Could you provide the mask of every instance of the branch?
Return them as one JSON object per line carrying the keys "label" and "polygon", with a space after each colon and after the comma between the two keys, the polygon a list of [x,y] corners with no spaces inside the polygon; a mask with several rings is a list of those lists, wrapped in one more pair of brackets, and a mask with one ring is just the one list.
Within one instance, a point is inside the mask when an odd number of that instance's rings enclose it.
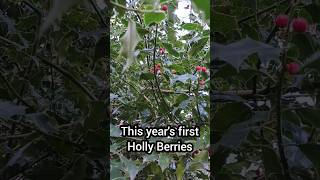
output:
{"label": "branch", "polygon": [[1,68],[0,70],[0,76],[2,80],[3,78],[3,80],[7,86],[8,88],[18,99],[20,101],[25,105],[28,107],[33,108],[33,106],[27,103],[18,93],[11,84],[6,78],[4,74],[3,75]]}
{"label": "branch", "polygon": [[[92,100],[97,100],[97,98],[78,80],[70,73],[61,67],[52,63],[53,62],[48,61],[43,58],[39,56],[33,56],[28,54],[28,53],[21,51],[20,52],[34,60],[39,60],[43,62],[45,64],[51,67],[52,67],[69,79],[76,85]],[[13,45],[17,47],[22,47],[21,45],[16,43],[12,41],[7,39],[7,38],[0,36],[0,39],[4,40],[7,44],[9,44]],[[1,40],[0,42],[1,44]]]}
{"label": "branch", "polygon": [[19,171],[13,175],[12,175],[9,177],[7,178],[10,180],[15,180],[17,179],[16,175],[17,176],[23,173],[27,170],[31,168],[36,164],[37,164],[48,157],[49,157],[50,154],[48,153],[44,155],[39,158],[31,163],[30,165],[25,166]]}
{"label": "branch", "polygon": [[162,13],[165,11],[155,10],[142,10],[130,8],[128,8],[122,5],[112,1],[110,1],[111,4],[118,7],[126,10],[127,11],[131,11],[143,13],[152,13],[150,12],[157,13]]}
{"label": "branch", "polygon": [[[276,90],[277,88],[276,101],[276,117],[277,125],[276,130],[277,138],[277,142],[280,158],[282,165],[284,173],[285,179],[287,180],[291,180],[288,162],[287,161],[283,144],[282,133],[282,90],[285,72],[286,71],[287,53],[287,48],[289,41],[288,34],[289,36],[290,26],[288,26],[285,33],[283,37],[285,41],[283,46],[281,58],[281,64],[282,66],[281,71],[279,76],[279,80]],[[294,7],[294,4],[290,4],[288,8],[288,12],[285,13],[290,15]],[[288,23],[291,24],[291,22]]]}
{"label": "branch", "polygon": [[[161,91],[157,76],[157,74],[158,73],[154,72],[155,83],[161,98],[166,107],[168,112],[171,114],[170,108],[165,99]],[[156,54],[157,42],[158,28],[158,24],[156,24],[156,28],[154,41],[153,56],[153,70],[155,70],[156,64],[155,60],[156,58]],[[170,115],[167,116],[172,120],[172,116]]]}
{"label": "branch", "polygon": [[269,11],[272,10],[281,4],[287,2],[287,0],[283,0],[279,2],[277,2],[262,10],[248,16],[239,20],[238,23],[239,24],[244,23],[244,22],[249,20],[253,18]]}
{"label": "branch", "polygon": [[27,6],[31,8],[39,17],[41,20],[42,15],[41,11],[32,4],[26,0],[23,0],[22,3],[23,3]]}
{"label": "branch", "polygon": [[97,99],[84,85],[71,74],[67,71],[61,67],[52,63],[52,62],[46,60],[38,56],[36,57],[31,57],[33,58],[41,60],[43,63],[54,68],[55,69],[69,79],[76,85],[92,100],[96,101]]}
{"label": "branch", "polygon": [[105,22],[103,17],[98,8],[93,0],[89,0],[90,4],[92,5],[98,16],[100,20],[102,25],[106,28],[108,28],[108,24]]}
{"label": "branch", "polygon": [[23,134],[18,134],[6,136],[0,136],[0,140],[16,139],[19,139],[27,137],[31,135],[35,134],[35,131],[32,132]]}

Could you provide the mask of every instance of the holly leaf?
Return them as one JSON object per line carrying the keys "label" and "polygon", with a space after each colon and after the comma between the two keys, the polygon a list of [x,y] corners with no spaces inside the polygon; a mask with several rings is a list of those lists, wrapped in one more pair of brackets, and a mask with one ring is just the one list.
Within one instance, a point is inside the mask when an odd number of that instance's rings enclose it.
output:
{"label": "holly leaf", "polygon": [[320,149],[320,145],[316,144],[302,144],[298,146],[300,149],[308,158],[314,165],[318,170],[319,172],[320,168],[320,154],[319,156]]}
{"label": "holly leaf", "polygon": [[314,22],[319,22],[320,20],[320,12],[319,14],[320,9],[320,5],[316,3],[312,3],[308,4],[308,5],[304,7],[308,12],[309,13],[310,13]]}
{"label": "holly leaf", "polygon": [[281,174],[282,174],[281,169],[281,165],[278,157],[275,151],[271,148],[266,146],[267,147],[261,146],[263,147],[262,152],[262,157],[264,166],[266,170],[266,176],[268,179],[272,177],[273,176],[277,176]]}
{"label": "holly leaf", "polygon": [[147,5],[146,10],[150,10],[148,12],[144,13],[144,21],[145,25],[149,26],[150,24],[155,23],[160,23],[164,18],[165,20],[166,16],[164,12],[160,12],[156,11],[152,12],[153,7],[152,6],[148,6]]}
{"label": "holly leaf", "polygon": [[307,59],[304,64],[303,64],[301,68],[304,69],[315,69],[320,70],[320,52],[317,52],[313,54],[308,58]]}
{"label": "holly leaf", "polygon": [[185,83],[190,79],[192,81],[193,81],[197,80],[197,76],[190,74],[185,74],[181,75],[178,75],[170,80],[170,84],[172,85],[178,81],[184,83]]}
{"label": "holly leaf", "polygon": [[132,64],[136,58],[137,57],[137,53],[135,50],[135,49],[137,45],[141,40],[141,39],[137,31],[136,24],[134,21],[130,20],[129,19],[128,28],[126,32],[121,38],[120,40],[121,44],[120,55],[126,58],[127,58],[127,60],[122,72],[122,73],[128,69]]}
{"label": "holly leaf", "polygon": [[10,102],[0,102],[0,118],[7,119],[11,118],[12,116],[19,115],[24,115],[25,113],[26,108],[25,106],[17,105],[14,104]]}
{"label": "holly leaf", "polygon": [[298,115],[300,115],[302,121],[306,124],[310,124],[314,127],[319,128],[320,126],[320,122],[318,120],[320,117],[320,109],[304,108],[300,108],[302,109],[297,109],[296,111]]}
{"label": "holly leaf", "polygon": [[215,43],[213,43],[213,58],[215,59],[219,59],[228,63],[232,65],[235,69],[239,70],[239,69],[241,65],[250,55],[257,54],[262,64],[267,64],[270,60],[274,60],[278,62],[279,62],[280,50],[280,49],[271,46],[251,39],[252,38],[246,38],[239,41],[232,43],[228,45],[223,45]]}
{"label": "holly leaf", "polygon": [[162,170],[164,172],[166,168],[168,168],[170,164],[170,156],[166,154],[162,153],[161,154],[160,152],[159,157],[158,163]]}
{"label": "holly leaf", "polygon": [[110,137],[121,137],[121,130],[119,128],[112,124],[110,124]]}
{"label": "holly leaf", "polygon": [[236,29],[238,29],[238,24],[235,16],[233,16],[226,14],[217,12],[213,12],[213,17],[216,17],[212,19],[212,23],[213,23],[212,27],[214,27],[213,30],[213,31],[217,32],[226,33]]}
{"label": "holly leaf", "polygon": [[234,124],[237,123],[239,123],[246,120],[250,115],[250,108],[246,105],[243,103],[235,102],[233,103],[228,103],[221,107],[215,114],[213,118],[215,123],[214,124],[214,129],[218,131],[224,131],[226,130]]}
{"label": "holly leaf", "polygon": [[201,25],[200,25],[196,23],[186,23],[184,24],[180,27],[186,30],[193,31],[191,30],[196,30],[202,28]]}
{"label": "holly leaf", "polygon": [[185,166],[184,159],[180,159],[177,164],[176,173],[177,180],[182,180],[184,175],[185,170]]}
{"label": "holly leaf", "polygon": [[204,16],[205,18],[205,19],[209,20],[210,16],[210,1],[208,0],[193,0],[192,3],[193,1],[192,5],[193,3],[193,7],[196,7],[196,9],[200,10]]}
{"label": "holly leaf", "polygon": [[175,50],[172,46],[172,44],[168,43],[162,43],[162,44],[168,52],[170,54],[176,57],[179,57],[179,52]]}
{"label": "holly leaf", "polygon": [[46,134],[50,135],[54,135],[58,133],[58,128],[56,120],[52,118],[45,113],[33,113],[26,115],[27,120],[35,125],[36,128],[40,131]]}
{"label": "holly leaf", "polygon": [[121,161],[124,165],[125,166],[123,170],[126,172],[128,172],[130,179],[130,180],[134,180],[139,171],[139,169],[136,165],[134,161],[128,159],[122,155],[120,155],[120,159]]}
{"label": "holly leaf", "polygon": [[189,57],[195,56],[196,55],[204,48],[207,43],[209,38],[207,37],[203,37],[205,38],[202,38],[195,42],[192,46],[189,52],[188,53]]}

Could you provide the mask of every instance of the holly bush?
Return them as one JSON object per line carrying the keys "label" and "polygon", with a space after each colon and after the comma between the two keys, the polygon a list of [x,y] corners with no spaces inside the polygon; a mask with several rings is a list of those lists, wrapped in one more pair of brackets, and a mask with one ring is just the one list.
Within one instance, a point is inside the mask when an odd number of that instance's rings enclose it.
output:
{"label": "holly bush", "polygon": [[211,23],[211,49],[212,55],[211,102],[212,112],[211,120],[212,124],[211,135],[214,151],[212,158],[212,172],[216,180],[227,179],[261,179],[296,180],[319,179],[320,162],[319,127],[320,114],[319,103],[319,73],[320,55],[319,26],[320,18],[319,14],[320,6],[319,1],[313,0],[286,0],[282,1],[274,0],[263,0],[249,1],[235,0],[231,1],[215,0],[211,12],[212,16]]}
{"label": "holly bush", "polygon": [[79,179],[108,179],[108,174],[107,137],[107,85],[108,63],[107,59],[108,31],[109,27],[107,5],[102,1],[82,1],[72,0],[68,1],[58,0],[53,1],[45,0],[0,0],[0,142],[0,179],[4,180],[15,179],[68,179],[72,180]]}
{"label": "holly bush", "polygon": [[[111,2],[114,7],[110,22],[111,58],[111,92],[110,97],[112,109],[112,121],[110,127],[111,144],[110,148],[111,156],[111,179],[184,179],[188,178],[209,179],[209,153],[208,149],[210,141],[209,118],[210,107],[209,102],[209,63],[210,55],[209,41],[210,31],[209,26],[210,4],[208,0],[179,1],[171,0],[149,1],[127,1],[119,0]],[[194,152],[164,152],[148,154],[144,152],[127,152],[127,140],[143,141],[143,137],[121,137],[120,125],[129,125],[143,127],[159,127],[184,125],[189,127],[196,126],[201,127],[200,137],[194,138],[150,138],[149,142],[162,141],[167,143],[179,141],[193,143]],[[185,17],[181,18],[178,13],[187,12]]]}

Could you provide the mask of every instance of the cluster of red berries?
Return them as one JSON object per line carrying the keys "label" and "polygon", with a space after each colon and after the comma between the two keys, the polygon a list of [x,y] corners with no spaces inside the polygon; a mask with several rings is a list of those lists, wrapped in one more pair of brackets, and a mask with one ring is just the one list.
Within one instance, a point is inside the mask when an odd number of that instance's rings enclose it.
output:
{"label": "cluster of red berries", "polygon": [[[207,73],[207,71],[206,67],[202,66],[197,66],[196,69],[197,72],[201,72],[201,71],[205,73]],[[199,84],[200,86],[204,86],[205,84],[205,78],[201,80],[199,80]]]}
{"label": "cluster of red berries", "polygon": [[[298,18],[293,19],[292,23],[292,27],[295,32],[302,33],[307,31],[308,27],[308,23],[306,19],[300,17]],[[283,28],[288,26],[289,24],[289,17],[286,15],[280,15],[276,18],[275,23],[275,25],[280,28]],[[286,64],[286,69],[289,74],[293,75],[297,74],[300,70],[300,64],[293,62]]]}
{"label": "cluster of red berries", "polygon": [[[295,32],[302,33],[307,31],[308,27],[308,23],[306,19],[299,17],[300,18],[295,18],[292,22],[292,27]],[[285,15],[280,15],[276,18],[275,23],[275,25],[280,28],[283,28],[288,26],[289,22],[289,16]]]}
{"label": "cluster of red berries", "polygon": [[201,66],[197,66],[196,69],[196,71],[201,72],[199,71],[206,72],[207,68],[206,70],[206,67]]}

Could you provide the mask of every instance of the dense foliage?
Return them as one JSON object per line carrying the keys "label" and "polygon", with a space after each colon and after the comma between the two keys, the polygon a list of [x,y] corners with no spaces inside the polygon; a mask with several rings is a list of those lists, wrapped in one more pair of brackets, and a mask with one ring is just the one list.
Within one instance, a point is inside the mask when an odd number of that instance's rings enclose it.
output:
{"label": "dense foliage", "polygon": [[320,34],[319,30],[320,14],[320,3],[315,0],[286,0],[282,1],[276,0],[262,0],[250,1],[236,0],[230,1],[216,0],[212,7],[211,31],[213,36],[211,44],[212,52],[212,66],[213,70],[211,81],[212,97],[212,114],[211,118],[213,123],[211,131],[214,144],[214,154],[212,158],[214,176],[216,180],[227,179],[243,179],[312,180],[319,179],[320,161],[319,127],[320,113],[319,92]]}
{"label": "dense foliage", "polygon": [[[128,1],[111,2],[114,6],[114,13],[111,19],[111,85],[112,124],[110,128],[111,132],[111,179],[159,179],[184,179],[188,178],[209,179],[209,157],[208,152],[209,142],[209,96],[208,92],[209,86],[209,41],[210,31],[208,26],[210,1],[186,1],[165,0],[157,1]],[[166,142],[175,142],[179,139],[183,142],[191,142],[194,146],[194,152],[185,152],[157,153],[147,154],[143,152],[127,152],[126,145],[127,140],[141,141],[144,137],[130,138],[121,137],[119,126],[128,124],[143,127],[158,127],[184,125],[190,127],[196,125],[201,127],[200,138],[150,138],[150,143],[159,140]],[[180,11],[187,11],[185,21],[177,16]]]}
{"label": "dense foliage", "polygon": [[107,179],[108,162],[106,141],[107,137],[107,125],[106,121],[107,115],[107,82],[108,66],[106,62],[108,37],[107,7],[103,1],[81,1],[73,0],[68,1],[58,0],[54,1],[44,0],[0,0],[0,126],[1,130],[0,137],[0,179],[4,180],[13,179],[68,179],[72,180],[79,179]]}

